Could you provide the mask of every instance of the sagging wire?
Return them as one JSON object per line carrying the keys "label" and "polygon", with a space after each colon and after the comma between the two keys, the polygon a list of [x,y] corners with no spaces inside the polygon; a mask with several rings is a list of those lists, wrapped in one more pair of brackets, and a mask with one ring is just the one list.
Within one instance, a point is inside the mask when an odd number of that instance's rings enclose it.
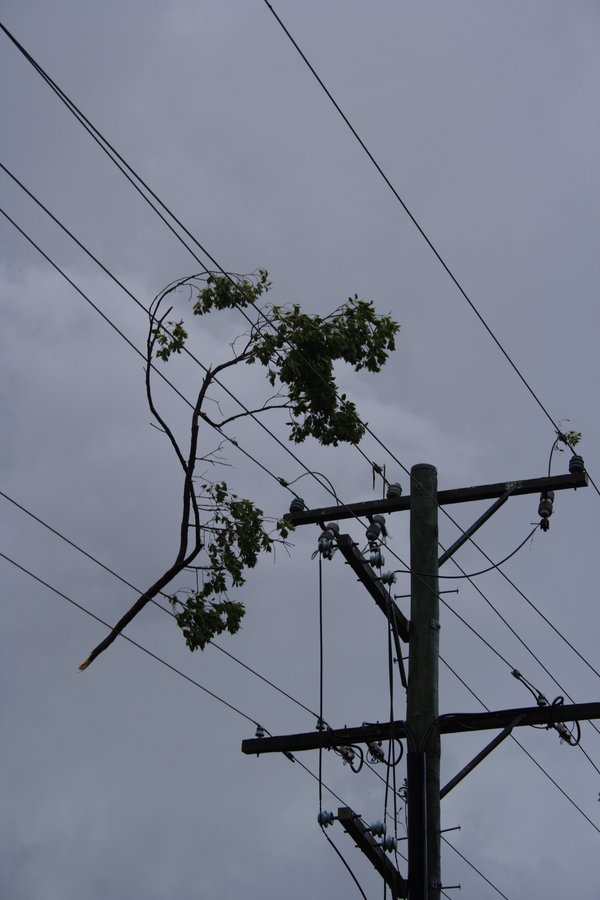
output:
{"label": "sagging wire", "polygon": [[[490,572],[497,569],[518,553],[533,537],[538,528],[544,530],[548,529],[543,527],[547,522],[547,516],[542,518],[541,522],[536,524],[526,537],[511,553],[501,560],[482,570],[473,573],[457,575],[444,575],[436,573],[435,578],[450,580],[470,579]],[[411,574],[423,577],[435,577],[430,573],[420,572],[410,569],[400,569],[394,570],[393,574]],[[542,493],[553,494],[553,492],[549,491]]]}

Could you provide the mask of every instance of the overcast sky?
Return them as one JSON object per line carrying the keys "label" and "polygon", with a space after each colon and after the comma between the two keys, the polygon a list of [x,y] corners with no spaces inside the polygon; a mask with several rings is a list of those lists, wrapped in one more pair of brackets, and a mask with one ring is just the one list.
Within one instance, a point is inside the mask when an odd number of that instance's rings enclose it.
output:
{"label": "overcast sky", "polygon": [[[409,480],[387,449],[408,468],[421,461],[437,465],[440,489],[545,475],[555,433],[551,423],[520,381],[311,75],[262,0],[83,1],[1,0],[1,20],[226,271],[269,269],[274,299],[326,315],[355,292],[401,323],[396,353],[380,375],[340,373],[341,383],[381,443],[367,435],[361,448],[324,449],[309,441],[297,450],[302,466],[252,423],[234,422],[227,431],[273,475],[292,481],[308,469],[324,473],[344,502],[376,498],[369,459],[409,491]],[[52,590],[2,559],[0,895],[10,900],[234,897],[252,899],[360,896],[317,824],[318,783],[284,756],[245,757],[239,747],[259,722],[274,735],[311,730],[315,718],[213,647],[191,656],[174,622],[152,606],[126,630],[129,636],[238,709],[247,720],[121,638],[84,674],[76,667],[107,631]],[[600,485],[598,313],[600,206],[600,12],[596,2],[537,2],[276,0],[275,8],[458,280],[555,421],[584,433],[580,451],[593,478]],[[4,218],[0,223],[2,492],[143,590],[169,566],[177,548],[181,478],[172,449],[149,421],[141,358]],[[510,674],[514,666],[551,701],[559,694],[581,703],[599,698],[597,537],[600,497],[590,488],[557,494],[552,522],[503,567],[520,594],[497,571],[469,582],[450,582],[445,599],[498,653],[443,608],[440,653],[460,677],[491,709],[528,705],[534,698]],[[561,744],[555,731],[519,728],[518,740],[543,771],[510,739],[441,803],[448,840],[510,900],[535,897],[598,900],[600,829],[600,733],[584,722],[580,749]],[[168,283],[201,267],[140,198],[9,40],[1,34],[2,163],[145,304]],[[319,708],[317,528],[297,531],[290,554],[262,560],[238,595],[248,606],[241,632],[217,642],[312,710]],[[334,727],[389,717],[386,622],[338,554],[324,564],[324,717]],[[114,623],[137,595],[2,496],[2,553],[104,620]],[[3,209],[138,348],[145,346],[145,314],[0,170]],[[367,769],[355,776],[334,754],[324,754],[323,781],[368,821],[384,818],[385,784]],[[525,538],[537,518],[538,496],[512,498],[476,539],[494,561],[503,559]],[[291,494],[229,444],[222,476],[272,517],[287,512]],[[190,345],[205,365],[223,360],[245,321],[234,313],[191,326]],[[462,886],[464,900],[486,900],[500,895],[451,849],[443,847],[443,883]],[[370,899],[383,895],[383,883],[338,823],[328,830]],[[492,736],[484,733],[443,739],[442,783],[452,777]],[[483,708],[449,669],[441,665],[440,712],[479,711]],[[186,432],[187,408],[171,390],[160,388],[156,397],[179,435]],[[259,372],[232,373],[227,387],[251,403],[263,395]],[[408,560],[408,514],[399,512],[388,521],[391,553]],[[187,397],[198,387],[199,369],[179,359],[167,372]],[[294,485],[309,506],[329,505],[332,497],[308,475]],[[470,573],[488,565],[474,547],[464,547],[456,559]],[[485,503],[450,510],[464,529],[480,515]],[[442,514],[439,539],[447,547],[460,533]],[[552,474],[567,472],[568,455],[554,453]],[[364,527],[352,521],[343,526],[363,547]],[[406,714],[399,684],[395,686],[395,715]],[[316,773],[318,756],[310,751],[300,761]],[[268,421],[285,443],[285,421]],[[192,574],[180,577],[172,589],[192,586]],[[397,594],[409,592],[408,576],[399,576]],[[340,803],[324,791],[324,806],[335,811]],[[219,440],[206,430],[203,453]],[[399,799],[399,835],[404,836],[404,808]]]}

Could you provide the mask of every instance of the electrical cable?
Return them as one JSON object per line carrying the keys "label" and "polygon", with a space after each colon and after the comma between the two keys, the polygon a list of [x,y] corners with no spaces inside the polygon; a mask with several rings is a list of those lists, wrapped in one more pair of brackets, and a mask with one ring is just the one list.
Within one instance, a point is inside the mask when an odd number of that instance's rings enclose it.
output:
{"label": "electrical cable", "polygon": [[[63,270],[58,267],[56,263],[54,263],[46,253],[30,238],[10,217],[4,210],[0,209],[0,211],[11,223],[35,248],[44,257],[67,281],[92,307],[96,311],[100,314],[105,321],[115,330],[116,330],[119,335],[124,338],[125,341],[134,349],[136,353],[142,357],[144,359],[146,358],[141,353],[124,334],[120,329],[116,326],[112,322],[90,299],[66,274]],[[239,443],[235,440],[235,446],[237,446],[240,451],[250,458],[266,472],[276,479],[277,480],[279,484],[281,482],[280,481],[277,477],[273,475],[273,473],[262,464],[244,450],[240,447]],[[161,370],[156,370],[160,374],[164,381],[166,381],[178,394],[187,404],[191,406],[191,405],[187,399],[183,397],[180,393],[171,383],[160,371]],[[544,669],[553,679],[558,685],[560,690],[562,691],[571,699],[569,695],[565,690],[553,677],[546,668],[540,663]],[[227,435],[226,435],[220,431],[219,433],[228,440],[232,442],[232,439],[227,437]],[[295,458],[295,454],[292,454],[298,463],[304,467],[302,462],[296,457]],[[264,423],[258,423],[269,433],[270,433],[268,429],[262,424]],[[397,557],[402,563],[402,560],[396,555],[398,554],[393,553],[393,555]],[[526,598],[524,594],[521,595],[532,605],[530,601]],[[575,649],[576,648],[571,648],[574,649],[577,655],[581,655]],[[495,612],[496,611],[498,615],[500,615],[496,609],[492,606]],[[594,670],[592,671],[596,671],[589,663],[587,664]],[[289,448],[285,447],[286,451],[290,452]],[[560,636],[560,631],[559,633],[557,629],[555,629]],[[531,654],[532,651],[528,648],[527,648]],[[514,584],[515,589],[519,590]],[[596,726],[594,724],[595,729],[598,730]],[[280,443],[277,438],[275,438],[278,442],[279,443]],[[484,597],[488,603],[487,598]],[[600,674],[596,672],[599,676],[600,678]],[[547,618],[543,616],[544,620],[545,619]],[[312,474],[313,473],[307,472],[308,475],[308,473]],[[292,490],[289,487],[288,490]],[[568,641],[570,647],[571,646],[569,642]],[[523,593],[521,592],[519,591],[519,593]],[[540,613],[540,615],[544,615],[542,614]],[[454,563],[457,565],[459,564]],[[478,588],[475,589],[479,590]],[[503,618],[502,616],[499,617]],[[454,559],[453,562],[455,562]],[[481,593],[481,591],[478,592]],[[504,618],[503,621],[505,621]],[[512,627],[511,630],[513,630]],[[500,573],[503,574],[505,573]]]}
{"label": "electrical cable", "polygon": [[[331,93],[291,33],[268,0],[263,1],[313,76],[381,177],[447,274],[514,371],[533,399],[559,435],[561,434],[560,428],[487,323],[457,278],[454,274],[403,199],[349,119]],[[599,496],[600,490],[594,485]]]}
{"label": "electrical cable", "polygon": [[511,900],[506,895],[472,863],[453,845],[442,835],[441,836],[442,840],[487,883],[491,887],[505,900]]}
{"label": "electrical cable", "polygon": [[[203,691],[258,728],[259,722],[248,715],[232,704],[208,689],[189,676],[125,634],[120,634],[122,638],[161,664]],[[52,586],[47,582],[0,551],[1,557],[57,595],[64,599],[84,613],[105,626],[110,627],[101,618],[62,592]],[[322,828],[323,833],[349,872],[364,899],[368,900],[351,868],[339,850]],[[323,787],[343,805],[347,805],[343,799],[322,782],[319,776],[319,783],[320,791]],[[293,762],[297,764],[314,778],[314,773],[298,760],[292,757]]]}
{"label": "electrical cable", "polygon": [[[101,147],[109,156],[115,163],[115,160],[110,154],[106,148],[101,141],[103,141],[110,149],[122,162],[132,173],[149,192],[161,205],[177,223],[200,248],[211,260],[220,270],[223,274],[230,278],[230,277],[218,264],[213,258],[205,249],[182,224],[177,218],[154,193],[143,180],[134,171],[117,152],[112,146],[97,130],[72,102],[66,95],[42,68],[25,49],[4,26],[0,22],[0,27],[11,41],[17,48],[33,66],[51,88],[57,95],[61,100],[70,110],[91,135]],[[412,476],[407,468],[380,440],[367,426],[365,426],[367,431],[382,447],[401,467],[412,479]],[[149,202],[152,208],[156,210],[152,203],[148,199],[139,189],[136,185],[134,185],[138,191],[143,197],[147,202]],[[442,510],[455,525],[462,531],[460,527],[450,515],[441,507]],[[600,496],[600,492],[588,472],[589,481],[590,480],[597,492]],[[268,431],[263,424],[263,423],[258,420],[256,420],[259,425],[267,431]],[[568,644],[576,653],[581,656],[578,651],[576,651],[572,644]],[[368,459],[362,450],[363,449],[358,448],[361,453],[364,457]],[[121,166],[119,166],[120,170],[125,174],[126,174]],[[193,252],[190,250],[194,258],[198,259]],[[555,426],[558,433],[560,435],[560,431],[557,426]],[[485,554],[484,554],[489,561],[492,562],[490,558]],[[280,21],[280,23],[286,31],[285,27]],[[202,266],[204,264],[199,260],[198,260]],[[555,629],[559,635],[561,633],[556,629]],[[299,47],[297,47],[298,51],[301,52]],[[471,542],[477,547],[474,541]],[[332,97],[331,96],[332,102],[335,102]],[[97,133],[98,138],[94,137]],[[270,7],[272,12],[275,14],[271,7]],[[130,180],[129,176],[125,176]],[[478,547],[482,553],[481,548]],[[289,36],[291,40],[291,35],[289,35]],[[314,73],[317,78],[318,76]],[[171,230],[173,231],[170,225]],[[324,89],[324,85],[322,85]]]}
{"label": "electrical cable", "polygon": [[[135,352],[145,360],[144,356],[126,336],[118,327],[114,325],[114,324],[91,300],[66,274],[63,270],[58,267],[56,263],[55,264],[46,253],[24,232],[4,210],[0,209],[0,211],[11,223],[35,248],[65,279],[92,307],[113,329],[117,331],[117,332],[135,351]],[[266,467],[252,456],[240,446],[239,442],[235,441],[230,438],[219,429],[219,434],[229,441],[233,443],[240,451],[254,462],[264,471],[273,477],[281,484],[281,480],[274,476],[272,472]],[[582,656],[561,634],[546,618],[525,596],[515,585],[511,582],[515,588],[533,607],[544,619],[546,621],[550,624],[553,629],[568,643],[577,654],[578,656]],[[136,303],[143,309],[145,309],[141,303],[116,279],[106,268],[103,264],[99,263],[99,261],[94,257],[92,257],[103,269],[106,273],[110,275],[122,289],[125,290],[128,295],[133,297]],[[189,406],[193,408],[192,404],[185,398],[163,374],[159,369],[156,369],[153,365],[153,369],[158,372],[158,373],[169,386],[171,386],[176,392]],[[487,599],[478,588],[474,585],[478,591],[484,598],[492,608],[500,617],[516,636],[518,637],[512,628],[508,624],[500,614]],[[560,690],[564,692],[568,697],[569,695],[561,685],[553,677],[546,668],[540,663],[544,669],[553,679],[558,686]],[[600,675],[594,668],[594,667],[589,664],[585,658],[581,657],[596,674]],[[304,464],[297,458],[295,454],[292,454],[296,461],[305,468]],[[272,434],[263,424],[263,423],[257,420],[267,433]],[[402,561],[398,555],[391,551],[395,557]],[[453,560],[454,564],[462,571],[461,567]],[[288,448],[284,446],[284,448],[287,452],[291,452]],[[280,443],[278,439],[273,435],[272,435],[278,443]],[[313,474],[309,469],[306,474]],[[287,487],[288,490],[295,494],[295,492],[291,491],[291,488]],[[527,648],[531,654],[533,652],[524,644]],[[338,500],[337,496],[334,492],[335,499]],[[598,726],[593,725],[596,731]],[[28,194],[31,193],[24,188]],[[202,366],[202,363],[197,362]],[[522,639],[518,638],[523,643]],[[53,215],[52,218],[56,218]],[[569,699],[573,699],[570,696]],[[87,250],[85,251],[90,253]],[[465,573],[463,572],[463,576]],[[501,572],[503,575],[505,574]],[[236,399],[238,398],[233,398]],[[536,658],[538,657],[533,657]]]}
{"label": "electrical cable", "polygon": [[[552,783],[568,801],[600,835],[600,828],[581,808],[532,755],[516,737],[511,734],[510,737],[514,741],[536,766]],[[490,709],[475,692],[453,668],[440,654],[440,660],[474,698],[486,711],[490,712]]]}
{"label": "electrical cable", "polygon": [[[158,662],[221,703],[255,726],[259,726],[259,722],[195,680],[153,652],[125,634],[120,634],[122,638]],[[1,557],[45,587],[65,600],[105,627],[111,627],[104,620],[29,570],[5,554],[0,552]]]}
{"label": "electrical cable", "polygon": [[[4,492],[0,489],[0,496],[7,500],[17,508],[71,547],[80,553],[138,594],[142,593],[141,589],[120,575],[113,569],[94,556]],[[223,648],[213,640],[208,640],[209,644],[220,652],[299,707],[310,714],[318,722],[322,720],[319,714],[268,678],[230,652]],[[163,606],[154,599],[150,603],[172,618],[176,618],[176,614],[170,609]],[[364,765],[378,778],[385,784],[385,779],[365,760]],[[160,591],[161,596],[169,602],[169,595]]]}
{"label": "electrical cable", "polygon": [[[496,570],[519,552],[533,536],[540,526],[539,524],[536,524],[523,541],[508,555],[500,561],[485,569],[473,573],[450,576],[435,574],[436,578],[449,580],[470,579],[488,573],[491,571]],[[418,575],[424,577],[434,577],[431,573],[419,572],[409,569],[395,570],[395,573]]]}
{"label": "electrical cable", "polygon": [[[234,711],[238,713],[253,724],[258,725],[256,721],[232,705],[204,687],[193,679],[181,672],[177,669],[164,661],[159,657],[144,648],[136,642],[132,640],[125,635],[121,635],[128,641],[146,652],[154,658],[161,662],[173,671],[211,696],[223,703]],[[120,580],[137,591],[138,589],[131,585],[112,570],[96,559],[90,554],[83,550],[67,538],[66,538],[57,531],[35,516],[7,495],[0,491],[5,498],[9,500],[45,527],[64,540],[73,547],[81,552],[103,568],[104,568]],[[101,622],[103,621],[79,604],[69,598],[61,592],[58,591],[46,582],[39,578],[29,571],[5,555],[0,553],[4,558],[42,584],[46,587],[59,595],[96,620]],[[324,786],[342,805],[347,805],[347,803],[327,786],[322,781],[320,775],[318,778],[320,792]],[[294,758],[293,762],[295,762],[308,773],[311,777],[316,778],[315,774],[302,763],[298,759]],[[256,675],[264,680],[277,690],[281,690],[276,685],[259,675],[253,670],[241,663],[245,668],[249,668]],[[464,857],[462,858],[483,878],[491,884],[487,878],[471,863]],[[458,679],[470,690],[464,681],[451,669]],[[300,703],[285,692],[283,693],[296,703]],[[164,609],[160,604],[156,604],[165,612],[171,614],[169,610]],[[229,656],[239,662],[235,656],[224,651]],[[376,775],[383,781],[379,773],[375,772]],[[303,704],[299,704],[304,708],[307,709]],[[218,647],[214,642],[210,642],[214,645]],[[401,854],[405,860],[407,858]],[[338,852],[337,848],[333,848]]]}
{"label": "electrical cable", "polygon": [[[5,30],[4,27],[3,30]],[[572,649],[574,649],[573,647]],[[595,485],[594,484],[594,486],[595,486]]]}
{"label": "electrical cable", "polygon": [[[45,213],[64,231],[68,234],[75,243],[123,290],[124,290],[145,313],[148,314],[148,310],[106,267],[103,263],[88,250],[50,211],[41,202],[41,201],[26,188],[7,167],[0,163],[0,167],[4,170],[33,201],[42,208]],[[583,661],[600,677],[600,674],[566,638],[562,634],[520,590],[502,571],[501,573],[509,582],[529,604],[543,619],[579,657]],[[296,455],[291,452],[287,446],[281,444],[278,438],[258,419],[234,396],[216,377],[215,382],[244,409],[245,413],[249,415],[255,422],[294,458],[296,462],[306,469],[306,466],[298,459]],[[495,568],[497,568],[510,558],[510,555],[500,563],[494,563],[491,559],[475,542],[471,537],[470,539],[473,544],[484,556],[491,564],[490,569],[481,570],[481,573],[473,573],[476,574],[482,574]],[[393,455],[386,446],[380,442],[376,436],[370,432],[378,441],[382,446],[412,479],[412,475],[405,465]],[[464,533],[463,529],[443,507],[439,507],[442,511],[459,530]],[[206,367],[186,348],[184,348],[187,354],[206,372]],[[233,444],[239,446],[236,441],[226,436],[223,431],[217,428],[220,435]],[[4,212],[3,213],[20,232],[31,242],[31,240]],[[272,474],[270,471],[255,459],[252,460],[271,476]],[[287,482],[279,477],[278,482],[289,489],[289,482]],[[329,483],[332,488],[332,493],[339,505],[339,499],[330,482]],[[45,255],[41,249],[34,244],[36,248],[53,265],[52,261]],[[465,575],[461,576],[438,576],[442,578],[451,578],[468,577]],[[311,474],[315,478],[315,473],[307,469],[305,474]],[[368,458],[361,449],[357,447],[360,451],[364,458],[368,460]],[[159,374],[166,380],[160,371],[153,366],[154,371],[159,371]],[[241,452],[249,455],[240,447]],[[96,306],[92,304],[95,309],[100,312]],[[322,481],[318,483],[323,487]],[[523,542],[526,543],[529,537]],[[214,428],[214,424],[209,422]],[[73,282],[69,282],[74,286]],[[142,358],[146,358],[142,354]],[[189,400],[185,402],[189,404]],[[396,554],[392,554],[398,558]],[[104,314],[100,313],[105,318]],[[225,270],[219,269],[223,272]]]}

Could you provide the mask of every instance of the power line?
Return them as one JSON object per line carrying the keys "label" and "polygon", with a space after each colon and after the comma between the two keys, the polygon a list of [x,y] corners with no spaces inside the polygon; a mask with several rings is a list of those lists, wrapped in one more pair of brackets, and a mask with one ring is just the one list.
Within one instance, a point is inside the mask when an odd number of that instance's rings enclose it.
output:
{"label": "power line", "polygon": [[[127,337],[99,308],[66,274],[28,235],[24,232],[4,210],[0,209],[0,211],[11,223],[35,248],[65,279],[92,307],[128,344],[142,359],[147,360],[144,356]],[[526,648],[534,657],[555,682],[561,691],[562,691],[571,699],[569,694],[551,674],[547,668],[541,663],[529,648],[516,633],[491,603],[479,589],[476,585],[474,585],[480,594],[505,623]],[[98,263],[102,268],[118,285],[122,289],[135,301],[137,305],[147,312],[145,308],[135,296],[95,257],[78,241],[77,242],[79,245],[94,261]],[[276,442],[286,450],[295,460],[300,466],[306,470],[306,474],[310,474],[317,480],[319,484],[327,490],[329,490],[315,475],[312,471],[308,469],[298,457],[290,451],[288,447],[282,444],[276,436],[272,434],[272,433],[260,420],[256,420],[267,433],[276,440]],[[218,429],[220,434],[235,445],[240,451],[249,458],[263,470],[276,480],[278,483],[282,484],[282,480],[278,478],[266,467],[242,448],[239,442],[227,437],[220,429]],[[527,601],[548,623],[565,642],[581,657],[596,674],[600,675],[587,661],[561,634],[539,610],[528,599],[517,587],[511,580],[511,583]],[[165,382],[171,386],[175,391],[184,401],[189,406],[193,409],[193,406],[164,375],[160,370],[153,366],[152,365],[153,370],[157,372]],[[56,221],[75,240],[78,240],[67,231],[49,211],[23,186],[23,189]],[[190,353],[192,357],[203,370],[206,371],[206,367]],[[406,566],[404,562],[394,551],[389,548],[392,553],[402,564]],[[239,403],[243,406],[237,398],[222,385],[221,386]],[[0,163],[3,169],[14,178],[10,172]],[[332,492],[338,502],[339,502],[337,495],[333,489]],[[490,559],[485,552],[479,548],[486,558]],[[287,489],[294,493],[288,485],[284,484]],[[459,565],[455,563],[461,571],[463,571]],[[15,178],[21,187],[23,185]],[[508,577],[500,570],[506,579]],[[354,517],[359,521],[360,521],[358,517]],[[596,726],[594,726],[596,730],[598,730]],[[455,524],[460,528],[456,522]]]}
{"label": "power line", "polygon": [[[159,656],[125,634],[120,634],[122,638],[164,666],[213,698],[252,724],[259,727],[259,722],[235,706],[201,684]],[[0,552],[1,557],[45,587],[65,600],[81,611],[106,627],[110,627],[105,621],[82,605],[51,585],[47,582],[5,554]],[[325,832],[321,829],[350,874],[365,900],[366,896],[363,891],[357,878],[342,854]],[[324,783],[319,775],[319,786],[324,788],[346,807],[348,805],[341,797]],[[316,777],[310,769],[290,754],[291,761],[297,764],[312,777]]]}
{"label": "power line", "polygon": [[[126,635],[120,634],[124,639],[181,677],[241,716],[252,724],[258,727],[259,723],[248,715],[157,655]],[[106,570],[112,575],[137,591],[136,588],[111,569],[30,512],[7,495],[0,491],[1,495],[45,527]],[[106,622],[96,615],[6,555],[0,552],[0,556],[20,570],[103,625],[110,627]],[[291,761],[295,762],[314,779],[318,781],[320,792],[323,787],[343,805],[348,806],[346,802],[322,780],[321,771],[318,776],[314,773],[297,758],[291,756]],[[314,713],[294,698],[226,651],[222,651],[230,657],[276,689],[314,715]],[[360,886],[349,866],[337,847],[330,840],[331,844],[342,860],[361,891]],[[459,854],[484,880],[494,887],[491,881],[465,857]],[[368,766],[382,781],[384,780],[375,770]],[[159,604],[155,604],[165,612],[172,614]],[[210,643],[220,649],[222,649],[212,641]],[[327,834],[323,832],[328,839]]]}
{"label": "power line", "polygon": [[[99,313],[102,317],[135,351],[139,355],[145,360],[144,356],[117,326],[114,325],[114,324],[90,299],[66,274],[57,264],[53,262],[49,256],[26,234],[14,221],[4,210],[0,209],[0,211],[7,219],[35,248],[65,279],[92,307],[95,311]],[[260,420],[256,420],[267,433],[276,440],[277,443],[281,446],[294,458],[296,462],[300,465],[306,470],[306,474],[311,474],[318,482],[323,488],[323,485],[311,470],[309,470],[299,458],[289,450],[289,448],[282,444],[276,436],[272,434],[272,433]],[[266,467],[252,456],[240,446],[239,442],[235,441],[228,437],[218,428],[220,434],[240,449],[240,451],[258,465],[259,465],[262,470],[266,472],[277,481],[281,484],[282,480],[278,478]],[[92,254],[89,254],[98,264],[102,266],[103,270],[130,296],[134,299],[138,306],[139,306],[143,309],[145,309],[141,303],[124,287],[121,282],[112,275],[107,268],[92,256]],[[564,693],[571,699],[569,694],[551,674],[547,668],[538,660],[533,653],[511,627],[512,626],[508,626],[528,650],[534,657],[544,669],[553,679],[558,686],[560,690]],[[192,404],[186,399],[159,370],[152,366],[154,370],[158,372],[165,382],[171,386],[176,392],[186,403],[188,405],[193,408]],[[492,608],[503,620],[508,625],[501,615],[482,593],[477,586],[474,585],[479,592],[484,598]],[[519,592],[527,601],[537,611],[537,609],[514,584],[513,582],[510,582]],[[406,565],[402,559],[391,549],[392,554],[404,565]],[[206,367],[198,360],[191,354],[190,354],[195,361],[206,371]],[[229,389],[223,388],[239,403],[243,406],[239,400],[232,393],[227,390]],[[560,632],[540,613],[544,619],[548,622],[555,631],[560,635]],[[563,638],[580,657],[581,655],[570,643]],[[597,673],[595,669],[588,662],[588,666],[600,676],[600,673]],[[294,493],[287,485],[283,485],[289,490]],[[485,556],[489,559],[485,553],[478,547]],[[337,501],[337,496],[333,490],[333,493]],[[326,490],[330,490],[326,486],[325,487]],[[354,517],[359,521],[360,521],[358,517]],[[80,244],[84,250],[86,249]],[[27,191],[28,195],[31,192]],[[503,575],[505,574],[500,570]],[[503,576],[506,578],[508,576]],[[596,726],[594,727],[598,730]],[[580,658],[584,659],[583,657]]]}
{"label": "power line", "polygon": [[527,381],[474,304],[463,287],[405,202],[370,150],[319,75],[272,5],[268,0],[263,1],[313,76],[373,165],[386,184],[434,255],[490,336],[557,433],[560,434],[560,429],[542,402]]}
{"label": "power line", "polygon": [[[552,783],[569,802],[600,835],[600,828],[593,821],[570,796],[555,780],[513,734],[509,735],[521,749],[537,767]],[[490,709],[466,682],[440,654],[440,660],[475,699],[486,711],[490,712]]]}

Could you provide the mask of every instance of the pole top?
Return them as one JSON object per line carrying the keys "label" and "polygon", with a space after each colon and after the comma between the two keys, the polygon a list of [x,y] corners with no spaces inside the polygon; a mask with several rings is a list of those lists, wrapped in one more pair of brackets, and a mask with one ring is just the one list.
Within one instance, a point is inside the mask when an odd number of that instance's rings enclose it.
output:
{"label": "pole top", "polygon": [[435,465],[424,463],[419,463],[412,466],[411,470],[411,474],[418,470],[429,470],[433,472],[437,475],[437,469]]}

